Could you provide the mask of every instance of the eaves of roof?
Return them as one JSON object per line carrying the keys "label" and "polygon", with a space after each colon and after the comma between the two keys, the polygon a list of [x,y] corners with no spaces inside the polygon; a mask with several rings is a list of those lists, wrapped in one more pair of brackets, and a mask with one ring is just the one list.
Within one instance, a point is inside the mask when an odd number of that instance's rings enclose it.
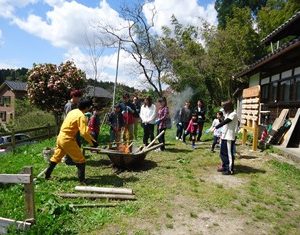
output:
{"label": "eaves of roof", "polygon": [[[295,14],[281,25],[271,32],[271,33],[261,40],[261,43],[266,44],[272,41],[276,41],[280,39],[280,34],[284,34],[285,36],[285,37],[297,32],[299,33],[300,29],[299,24],[300,26],[300,11],[299,11]],[[292,26],[294,30],[290,30],[290,29]],[[287,32],[284,32],[285,31]],[[286,34],[288,35],[285,35]]]}
{"label": "eaves of roof", "polygon": [[287,53],[296,48],[300,47],[300,37],[299,37],[283,45],[275,51],[272,53],[270,53],[263,57],[247,67],[247,68],[240,72],[234,75],[234,77],[241,77],[246,75],[256,70],[260,67],[268,63],[282,55]]}

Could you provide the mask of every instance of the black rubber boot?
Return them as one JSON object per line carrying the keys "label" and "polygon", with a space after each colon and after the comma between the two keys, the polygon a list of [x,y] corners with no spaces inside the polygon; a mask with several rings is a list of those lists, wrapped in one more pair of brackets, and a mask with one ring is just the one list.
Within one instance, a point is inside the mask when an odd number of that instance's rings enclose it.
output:
{"label": "black rubber boot", "polygon": [[50,179],[51,174],[53,170],[57,164],[57,163],[50,161],[49,166],[46,171],[45,174],[45,179]]}
{"label": "black rubber boot", "polygon": [[81,183],[85,183],[85,165],[87,164],[83,163],[78,164],[80,163],[76,164],[76,166],[78,170],[78,178],[80,182]]}

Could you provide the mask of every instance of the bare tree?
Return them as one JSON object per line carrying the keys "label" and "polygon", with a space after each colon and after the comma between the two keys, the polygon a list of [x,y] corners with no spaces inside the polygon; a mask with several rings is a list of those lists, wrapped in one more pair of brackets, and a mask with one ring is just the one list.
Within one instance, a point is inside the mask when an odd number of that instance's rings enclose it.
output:
{"label": "bare tree", "polygon": [[99,25],[101,31],[111,36],[114,41],[121,43],[121,49],[129,53],[137,64],[139,69],[138,70],[139,75],[143,75],[149,84],[160,97],[162,96],[162,79],[167,74],[166,72],[169,66],[169,63],[164,55],[165,49],[154,29],[154,18],[156,14],[155,9],[152,9],[152,16],[149,22],[148,22],[143,13],[143,4],[139,4],[132,7],[125,6],[121,8],[120,15],[127,23],[128,25],[118,28],[107,25]]}
{"label": "bare tree", "polygon": [[93,73],[93,80],[95,81],[94,86],[94,97],[95,95],[95,90],[96,82],[98,78],[98,73],[99,73],[98,69],[100,57],[101,57],[104,51],[104,49],[102,39],[93,33],[93,34],[89,36],[86,33],[85,36],[85,42],[87,46],[87,53],[88,53],[91,66]]}

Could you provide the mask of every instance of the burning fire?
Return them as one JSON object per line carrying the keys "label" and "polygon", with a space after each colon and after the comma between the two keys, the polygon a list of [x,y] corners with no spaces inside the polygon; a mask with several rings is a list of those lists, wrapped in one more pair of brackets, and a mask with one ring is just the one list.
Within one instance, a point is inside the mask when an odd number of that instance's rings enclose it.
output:
{"label": "burning fire", "polygon": [[127,154],[131,152],[131,148],[132,144],[131,145],[125,144],[119,144],[117,148],[119,150],[117,151],[123,152]]}

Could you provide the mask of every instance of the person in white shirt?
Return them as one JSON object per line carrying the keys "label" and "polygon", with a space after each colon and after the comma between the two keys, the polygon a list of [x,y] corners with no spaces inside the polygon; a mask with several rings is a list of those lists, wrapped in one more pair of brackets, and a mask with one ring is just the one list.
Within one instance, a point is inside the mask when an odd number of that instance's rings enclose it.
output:
{"label": "person in white shirt", "polygon": [[216,129],[223,127],[222,131],[220,156],[222,161],[222,167],[217,170],[222,172],[225,175],[230,175],[234,173],[234,148],[238,126],[238,119],[237,114],[234,110],[234,106],[232,102],[233,101],[228,100],[222,104],[225,112],[225,120],[216,126],[215,130]]}
{"label": "person in white shirt", "polygon": [[140,116],[142,124],[142,126],[144,130],[143,140],[143,144],[147,146],[148,144],[148,139],[150,138],[151,142],[154,138],[154,130],[155,122],[157,114],[156,110],[156,106],[153,104],[152,100],[153,99],[149,96],[145,98],[144,103],[141,107],[140,112]]}
{"label": "person in white shirt", "polygon": [[215,149],[216,144],[220,142],[220,138],[222,133],[222,128],[216,129],[215,127],[223,121],[224,121],[224,119],[223,112],[220,111],[216,113],[216,117],[213,121],[211,127],[205,132],[213,132],[213,142],[211,147],[211,151],[214,152],[214,147]]}

